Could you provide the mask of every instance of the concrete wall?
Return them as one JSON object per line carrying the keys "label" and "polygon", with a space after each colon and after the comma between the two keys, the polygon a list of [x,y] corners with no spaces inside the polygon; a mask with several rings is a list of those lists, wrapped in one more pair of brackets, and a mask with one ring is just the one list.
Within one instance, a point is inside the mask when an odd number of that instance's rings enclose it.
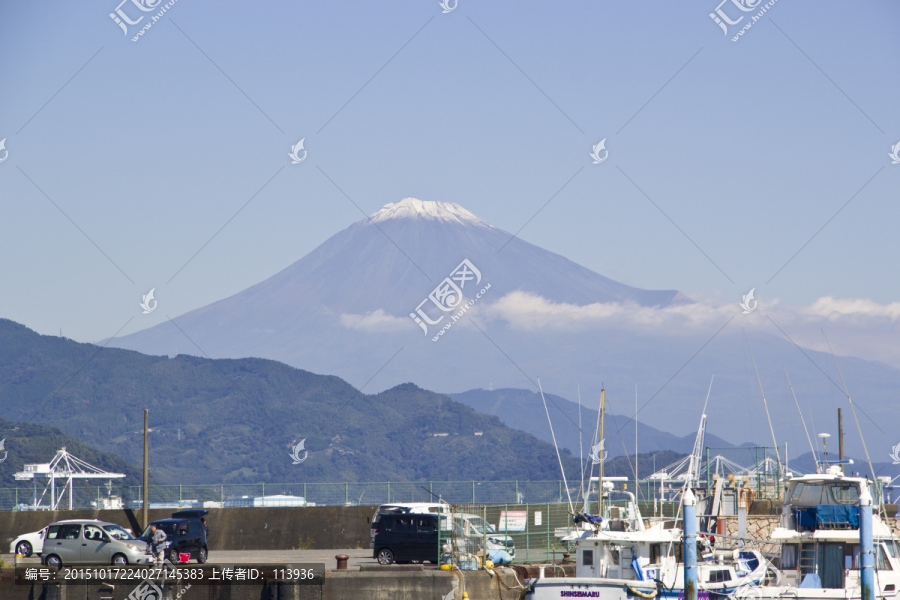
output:
{"label": "concrete wall", "polygon": [[[491,575],[485,571],[450,572],[433,569],[407,569],[394,566],[361,571],[327,571],[323,586],[313,586],[274,582],[266,585],[194,585],[183,594],[184,600],[393,600],[408,598],[418,600],[442,600],[454,589],[456,599],[462,598],[462,591],[466,591],[470,599],[513,600],[521,598],[523,594],[511,569],[499,568]],[[8,600],[94,600],[101,597],[113,600],[126,600],[135,586],[118,582],[112,590],[94,585],[16,585],[11,578],[0,576],[0,598]],[[180,589],[177,584],[164,588],[165,600],[175,600]]]}
{"label": "concrete wall", "polygon": [[[368,548],[370,537],[369,519],[377,507],[350,507],[324,506],[296,508],[232,508],[210,509],[206,518],[209,529],[208,542],[211,550],[314,549],[337,549]],[[0,554],[8,553],[11,540],[23,533],[36,531],[55,521],[70,519],[98,519],[119,524],[131,530],[128,510],[83,510],[78,511],[0,511]],[[173,509],[150,509],[150,521],[171,516]]]}

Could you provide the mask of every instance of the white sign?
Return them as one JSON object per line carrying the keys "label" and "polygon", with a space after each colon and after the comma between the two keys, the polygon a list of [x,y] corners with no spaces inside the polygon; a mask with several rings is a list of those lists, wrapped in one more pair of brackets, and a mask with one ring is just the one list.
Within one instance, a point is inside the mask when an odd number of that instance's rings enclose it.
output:
{"label": "white sign", "polygon": [[527,526],[527,511],[501,511],[500,515],[499,530],[502,531],[525,531]]}
{"label": "white sign", "polygon": [[534,515],[534,522],[535,526],[541,526],[542,524],[542,512],[540,511],[536,511]]}

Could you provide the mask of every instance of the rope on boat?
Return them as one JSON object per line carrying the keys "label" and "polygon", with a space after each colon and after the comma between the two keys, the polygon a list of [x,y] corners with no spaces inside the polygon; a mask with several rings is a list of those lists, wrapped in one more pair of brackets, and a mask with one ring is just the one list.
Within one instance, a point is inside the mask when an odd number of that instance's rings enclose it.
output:
{"label": "rope on boat", "polygon": [[657,590],[653,590],[652,592],[644,592],[635,588],[631,586],[626,586],[629,592],[635,595],[645,599],[651,599],[657,596]]}

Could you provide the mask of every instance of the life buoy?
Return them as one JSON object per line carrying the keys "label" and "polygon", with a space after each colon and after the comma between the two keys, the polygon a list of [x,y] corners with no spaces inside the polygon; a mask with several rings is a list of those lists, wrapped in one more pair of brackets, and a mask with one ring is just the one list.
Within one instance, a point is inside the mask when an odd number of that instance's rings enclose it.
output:
{"label": "life buoy", "polygon": [[627,586],[629,592],[635,595],[645,599],[650,599],[655,598],[657,594],[657,590],[653,590],[652,592],[644,592],[633,587]]}

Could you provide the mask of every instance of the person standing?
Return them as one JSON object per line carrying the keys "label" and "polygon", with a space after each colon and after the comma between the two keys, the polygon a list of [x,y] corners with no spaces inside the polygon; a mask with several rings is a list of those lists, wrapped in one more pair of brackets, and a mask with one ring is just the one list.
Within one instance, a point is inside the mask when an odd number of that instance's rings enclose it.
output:
{"label": "person standing", "polygon": [[151,536],[150,538],[151,552],[154,558],[155,565],[158,567],[162,566],[165,556],[166,542],[167,536],[165,532],[154,525],[151,525],[150,530]]}

